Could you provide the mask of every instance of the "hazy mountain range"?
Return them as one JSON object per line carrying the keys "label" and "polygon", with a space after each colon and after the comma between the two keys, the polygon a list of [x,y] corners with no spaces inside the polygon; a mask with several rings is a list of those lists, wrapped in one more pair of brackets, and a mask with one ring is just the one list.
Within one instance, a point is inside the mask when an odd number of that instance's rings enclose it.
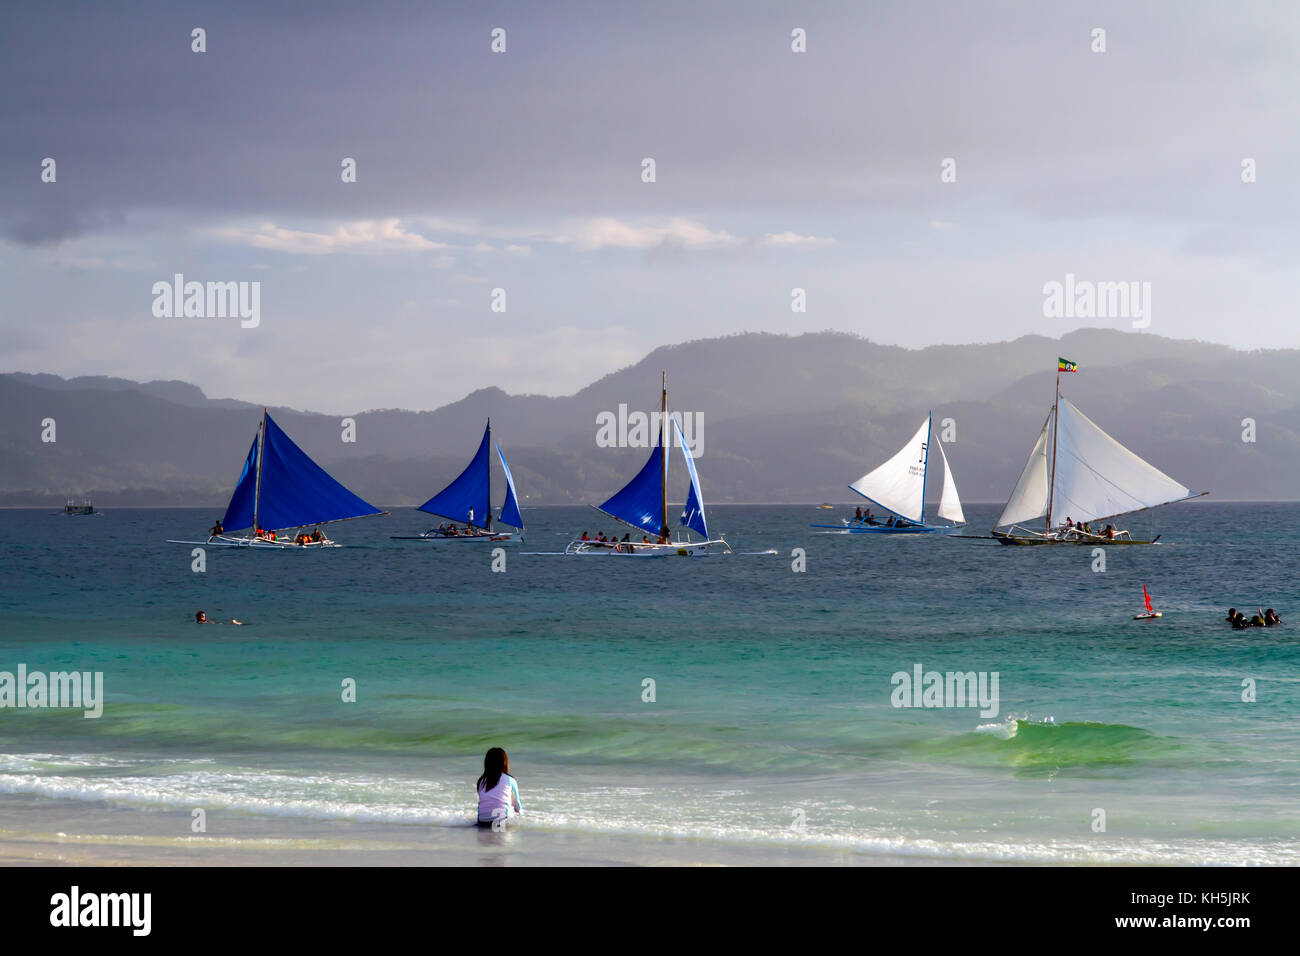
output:
{"label": "hazy mountain range", "polygon": [[[488,387],[433,411],[373,410],[348,413],[356,422],[356,443],[342,442],[341,416],[272,408],[273,416],[304,450],[360,495],[383,506],[417,505],[457,474],[473,453],[489,415],[526,504],[599,502],[632,476],[647,450],[601,448],[596,441],[598,413],[658,408],[660,371],[667,371],[671,407],[703,416],[701,476],[706,502],[853,501],[847,485],[901,448],[931,408],[937,422],[954,419],[957,439],[947,448],[962,497],[968,501],[1002,501],[1012,487],[1051,403],[1057,355],[1079,362],[1080,373],[1063,376],[1063,393],[1114,437],[1194,491],[1210,490],[1215,499],[1295,499],[1300,458],[1300,350],[1237,351],[1220,345],[1094,328],[1052,338],[1031,335],[1010,342],[907,350],[833,332],[795,336],[747,334],[664,347],[566,397],[518,395]],[[101,505],[225,505],[255,431],[261,408],[257,402],[207,398],[198,387],[178,381],[133,382],[112,378],[15,373],[0,375],[0,505],[48,505],[89,495]],[[42,420],[56,420],[56,442],[41,442]],[[1257,442],[1242,442],[1245,418],[1254,419]],[[685,497],[683,470],[675,466],[675,500]],[[938,499],[938,483],[933,473],[928,498]]]}

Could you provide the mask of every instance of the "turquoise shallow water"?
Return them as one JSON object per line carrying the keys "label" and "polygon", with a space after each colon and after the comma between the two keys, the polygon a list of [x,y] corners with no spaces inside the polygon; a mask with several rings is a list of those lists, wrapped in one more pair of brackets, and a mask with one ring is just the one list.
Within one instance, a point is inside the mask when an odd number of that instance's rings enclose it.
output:
{"label": "turquoise shallow water", "polygon": [[[1195,504],[1163,511],[1158,546],[1109,549],[1105,573],[1094,573],[1090,549],[1008,549],[987,541],[818,535],[807,525],[831,514],[808,507],[716,507],[710,522],[741,550],[777,549],[779,555],[625,562],[526,555],[561,548],[571,531],[598,528],[590,508],[531,509],[527,544],[506,546],[506,572],[494,574],[487,546],[388,541],[426,526],[413,510],[336,527],[345,548],[316,553],[207,551],[207,572],[193,573],[189,548],[164,539],[201,537],[214,515],[208,510],[118,510],[90,519],[0,511],[0,670],[103,670],[107,703],[98,721],[67,711],[0,710],[0,792],[45,797],[53,809],[91,800],[140,807],[210,807],[271,816],[449,826],[468,820],[482,751],[496,743],[509,750],[532,828],[703,839],[785,848],[801,845],[941,860],[1300,863],[1300,698],[1298,505]],[[998,672],[1000,699],[996,717],[968,708],[902,709],[891,706],[891,674],[924,670]],[[1226,607],[1263,604],[1298,623],[1237,633],[1221,622]],[[244,628],[193,625],[195,609],[248,622]],[[1134,623],[1145,583],[1165,618]],[[987,527],[994,509],[971,506],[972,528]],[[791,549],[806,549],[807,572],[792,572]],[[357,681],[357,703],[341,701],[343,679]],[[1257,701],[1242,702],[1243,679],[1254,679]],[[655,680],[656,701],[642,701],[644,679]],[[1106,832],[1093,831],[1097,809],[1105,811]]]}

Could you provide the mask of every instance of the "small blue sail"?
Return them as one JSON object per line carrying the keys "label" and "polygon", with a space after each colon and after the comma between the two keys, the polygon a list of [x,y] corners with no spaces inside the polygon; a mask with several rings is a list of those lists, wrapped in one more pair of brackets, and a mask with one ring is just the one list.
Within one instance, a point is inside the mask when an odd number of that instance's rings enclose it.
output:
{"label": "small blue sail", "polygon": [[507,489],[505,498],[499,517],[500,522],[522,530],[524,526],[519,506],[515,487],[510,469],[498,444],[496,448],[505,476]]}
{"label": "small blue sail", "polygon": [[236,529],[251,528],[254,518],[254,504],[256,493],[256,462],[258,447],[258,437],[256,434],[221,524],[226,529]]}
{"label": "small blue sail", "polygon": [[[260,492],[256,519],[266,530],[279,530],[383,513],[336,481],[297,446],[267,414],[261,464]],[[234,527],[251,527],[252,517],[250,512],[246,523]]]}
{"label": "small blue sail", "polygon": [[662,446],[656,444],[647,462],[634,478],[618,492],[599,506],[599,510],[632,526],[657,536],[666,523],[663,507],[663,483],[666,479],[667,462]]}
{"label": "small blue sail", "polygon": [[680,523],[700,534],[707,540],[709,536],[698,476],[690,449],[675,414],[672,419],[677,440],[681,448],[690,479],[690,487],[686,503],[680,518]]}
{"label": "small blue sail", "polygon": [[472,523],[479,527],[487,527],[491,519],[490,506],[490,420],[475,456],[461,474],[440,492],[420,506],[418,510],[459,522]]}

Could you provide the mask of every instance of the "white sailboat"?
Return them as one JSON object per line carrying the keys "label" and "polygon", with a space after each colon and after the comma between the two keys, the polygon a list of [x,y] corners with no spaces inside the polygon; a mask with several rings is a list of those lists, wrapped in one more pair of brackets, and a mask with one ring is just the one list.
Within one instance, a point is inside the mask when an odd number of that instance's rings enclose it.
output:
{"label": "white sailboat", "polygon": [[[991,534],[1004,545],[1065,544],[1149,544],[1159,539],[1134,539],[1128,530],[1091,528],[1091,524],[1207,494],[1194,493],[1123,446],[1060,394],[1060,371],[1077,371],[1075,364],[1062,359],[1058,361],[1056,397],[1019,478]],[[1045,518],[1043,531],[1026,529],[1023,523]]]}
{"label": "white sailboat", "polygon": [[910,440],[890,459],[848,486],[854,491],[890,514],[843,520],[842,525],[812,524],[811,527],[853,534],[923,534],[947,532],[966,522],[953,475],[941,442],[934,442],[943,465],[943,481],[938,517],[953,523],[949,525],[932,525],[925,522],[924,497],[932,435],[932,412]]}

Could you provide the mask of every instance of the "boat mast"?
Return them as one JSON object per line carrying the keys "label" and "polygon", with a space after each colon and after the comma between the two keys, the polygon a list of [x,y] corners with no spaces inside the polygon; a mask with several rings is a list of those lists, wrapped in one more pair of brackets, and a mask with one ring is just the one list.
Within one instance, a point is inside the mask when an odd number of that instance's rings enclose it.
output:
{"label": "boat mast", "polygon": [[667,474],[668,454],[666,442],[668,437],[666,428],[667,416],[666,370],[662,373],[661,412],[661,425],[660,444],[662,465],[661,472],[661,496],[662,518],[663,524],[659,534],[667,541],[671,533],[668,524],[667,497]]}
{"label": "boat mast", "polygon": [[927,439],[925,445],[925,453],[923,461],[922,506],[921,513],[921,524],[925,525],[925,502],[924,498],[926,483],[928,476],[928,460],[930,452],[930,445],[932,441],[932,419],[933,413],[931,409],[927,423]]}
{"label": "boat mast", "polygon": [[259,427],[258,440],[258,452],[256,464],[256,475],[253,530],[255,538],[260,529],[259,520],[260,498],[260,486],[262,474],[263,451],[264,451],[266,428],[266,418],[268,409],[264,407],[264,417]]}
{"label": "boat mast", "polygon": [[491,427],[489,418],[487,424],[487,429],[488,445],[489,449],[487,465],[489,471],[487,515],[485,529],[486,531],[491,532],[492,528],[491,485],[491,460],[490,456],[491,442]]}
{"label": "boat mast", "polygon": [[1055,399],[1052,408],[1053,435],[1052,452],[1049,487],[1049,504],[1046,519],[1046,531],[1050,533],[1052,525],[1054,497],[1055,473],[1057,450],[1057,437],[1059,430],[1060,371],[1058,360],[1058,367],[1056,381]]}

